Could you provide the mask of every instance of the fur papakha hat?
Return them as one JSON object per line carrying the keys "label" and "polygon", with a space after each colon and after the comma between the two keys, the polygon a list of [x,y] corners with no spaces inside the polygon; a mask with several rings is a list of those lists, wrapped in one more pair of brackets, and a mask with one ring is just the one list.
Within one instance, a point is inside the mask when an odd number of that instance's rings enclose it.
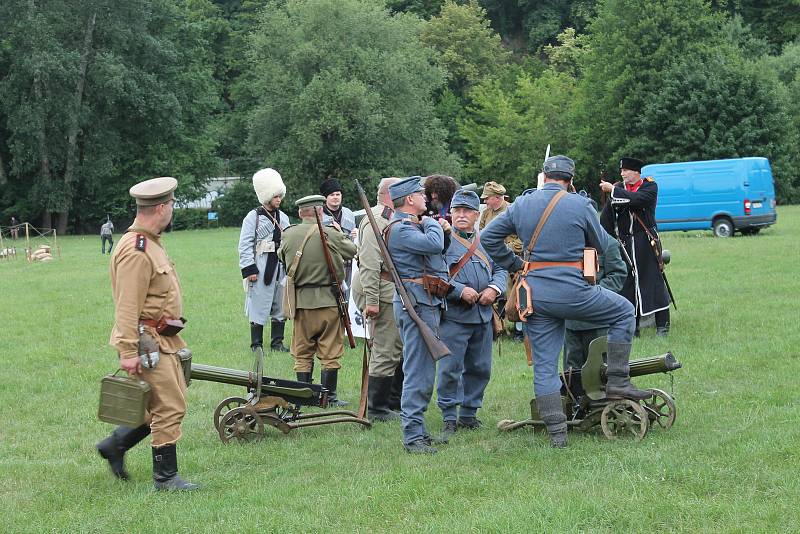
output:
{"label": "fur papakha hat", "polygon": [[253,186],[260,203],[265,204],[276,196],[285,196],[286,192],[286,188],[279,173],[271,168],[267,168],[260,170],[253,175]]}

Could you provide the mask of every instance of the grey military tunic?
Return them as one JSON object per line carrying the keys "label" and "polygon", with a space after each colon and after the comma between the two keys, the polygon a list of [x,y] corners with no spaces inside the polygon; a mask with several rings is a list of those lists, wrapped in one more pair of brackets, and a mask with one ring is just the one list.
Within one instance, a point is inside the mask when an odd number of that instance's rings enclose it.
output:
{"label": "grey military tunic", "polygon": [[[608,342],[630,344],[632,339],[635,322],[632,305],[623,297],[602,287],[589,285],[583,278],[581,270],[571,267],[555,266],[529,271],[526,278],[533,291],[534,314],[527,319],[526,328],[533,348],[534,388],[536,397],[557,393],[561,387],[558,371],[558,356],[564,344],[565,318],[609,325]],[[600,225],[595,211],[586,198],[576,194],[567,194],[558,204],[544,225],[530,260],[548,262],[570,262],[582,259],[585,246],[605,251],[610,238]],[[517,234],[525,244],[529,243],[535,227],[551,199],[564,188],[555,183],[546,183],[541,189],[518,197],[508,209],[488,225],[481,236],[484,247],[495,262],[512,272],[523,268],[523,260],[506,247],[504,240],[509,234]]]}
{"label": "grey military tunic", "polygon": [[[280,321],[284,320],[282,305],[285,267],[277,258],[277,247],[274,240],[275,232],[275,223],[272,216],[263,214],[263,210],[255,209],[250,211],[243,220],[238,247],[240,268],[242,272],[246,296],[244,310],[250,322],[263,325],[270,318]],[[280,232],[289,226],[289,220],[286,214],[278,210],[277,222]],[[252,282],[246,279],[250,274],[258,274],[258,281]],[[269,274],[269,279],[265,281],[264,276]]]}

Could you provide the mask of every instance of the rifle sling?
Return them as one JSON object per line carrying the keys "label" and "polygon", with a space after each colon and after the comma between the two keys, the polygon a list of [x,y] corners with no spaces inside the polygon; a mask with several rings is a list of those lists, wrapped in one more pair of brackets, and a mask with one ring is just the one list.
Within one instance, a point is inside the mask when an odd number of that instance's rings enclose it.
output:
{"label": "rifle sling", "polygon": [[298,250],[296,251],[295,256],[289,269],[287,272],[287,276],[293,279],[297,269],[305,247],[312,235],[316,234],[317,228],[313,225],[306,234],[302,243]]}
{"label": "rifle sling", "polygon": [[482,253],[478,252],[478,247],[480,240],[478,232],[476,231],[474,239],[472,243],[454,233],[452,235],[458,242],[467,247],[467,251],[465,253],[456,264],[450,267],[449,272],[450,279],[453,280],[456,276],[463,268],[473,255],[477,254],[480,259],[488,266],[491,272],[491,265],[486,257]]}

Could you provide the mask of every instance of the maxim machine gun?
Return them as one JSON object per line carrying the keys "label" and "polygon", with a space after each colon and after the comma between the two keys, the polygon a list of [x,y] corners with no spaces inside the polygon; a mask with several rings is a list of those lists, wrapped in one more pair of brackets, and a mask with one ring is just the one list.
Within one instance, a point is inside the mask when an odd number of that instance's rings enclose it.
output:
{"label": "maxim machine gun", "polygon": [[[568,428],[587,431],[599,425],[607,438],[612,440],[622,436],[629,436],[640,441],[652,426],[657,425],[667,430],[673,425],[676,415],[675,402],[669,394],[659,389],[648,389],[652,396],[641,402],[624,399],[607,399],[605,394],[606,368],[603,357],[607,351],[607,337],[600,337],[591,342],[586,363],[580,370],[570,368],[561,373],[561,399],[567,419]],[[662,355],[630,361],[630,377],[659,373],[669,373],[683,366],[668,352]],[[546,424],[539,418],[534,399],[531,404],[531,418],[523,421],[503,420],[497,424],[499,430],[508,431],[527,426],[544,428]]]}
{"label": "maxim machine gun", "polygon": [[235,440],[242,442],[254,441],[263,438],[265,424],[273,426],[285,434],[296,428],[339,423],[351,422],[371,427],[369,420],[354,412],[345,410],[318,412],[305,414],[301,413],[301,406],[324,408],[328,406],[328,390],[320,385],[268,377],[263,375],[264,354],[261,347],[256,347],[254,371],[244,371],[199,364],[191,364],[191,379],[243,386],[248,391],[245,397],[230,397],[220,401],[213,414],[213,422],[222,441],[226,443]]}

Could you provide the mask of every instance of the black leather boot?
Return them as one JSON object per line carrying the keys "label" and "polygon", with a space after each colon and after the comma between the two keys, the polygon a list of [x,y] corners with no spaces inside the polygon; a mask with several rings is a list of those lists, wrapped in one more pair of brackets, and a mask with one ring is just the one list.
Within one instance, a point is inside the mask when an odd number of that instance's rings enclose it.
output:
{"label": "black leather boot", "polygon": [[550,439],[550,445],[554,448],[565,448],[567,445],[567,421],[562,404],[560,392],[557,392],[546,395],[535,397],[536,407],[539,415],[546,426]]}
{"label": "black leather boot", "polygon": [[656,337],[667,337],[670,327],[670,313],[669,309],[665,309],[655,313],[656,331]]}
{"label": "black leather boot", "polygon": [[250,323],[251,337],[251,350],[255,350],[256,347],[263,347],[263,325],[258,324],[254,323]]}
{"label": "black leather boot", "polygon": [[401,409],[401,402],[404,376],[402,368],[402,360],[396,367],[390,390],[388,404],[388,408],[399,413]]}
{"label": "black leather boot", "polygon": [[112,474],[116,477],[122,480],[129,480],[129,475],[124,466],[124,456],[126,452],[150,434],[151,430],[149,425],[142,425],[135,428],[123,426],[117,427],[112,434],[100,442],[96,444],[96,448],[101,456],[108,461]]}
{"label": "black leather boot", "polygon": [[297,381],[299,382],[312,383],[312,372],[298,372],[296,373]]}
{"label": "black leather boot", "polygon": [[157,490],[166,490],[191,491],[199,488],[201,486],[182,479],[178,474],[176,448],[175,443],[158,448],[152,447],[154,485]]}
{"label": "black leather boot", "polygon": [[322,370],[321,375],[321,385],[328,390],[328,407],[341,407],[348,406],[350,402],[338,399],[336,392],[338,379],[338,369],[332,369],[328,370]]}
{"label": "black leather boot", "polygon": [[368,388],[368,416],[370,420],[385,422],[400,419],[400,414],[394,411],[389,408],[389,397],[394,379],[394,377],[381,377],[369,375]]}
{"label": "black leather boot", "polygon": [[639,401],[647,399],[651,397],[653,393],[643,390],[639,390],[630,382],[629,369],[629,360],[631,344],[625,343],[608,343],[607,356],[607,362],[608,366],[607,373],[606,396],[610,399],[619,399],[624,398]]}
{"label": "black leather boot", "polygon": [[285,322],[283,321],[271,320],[271,342],[270,346],[272,351],[279,352],[288,352],[291,350],[283,344],[285,328]]}

